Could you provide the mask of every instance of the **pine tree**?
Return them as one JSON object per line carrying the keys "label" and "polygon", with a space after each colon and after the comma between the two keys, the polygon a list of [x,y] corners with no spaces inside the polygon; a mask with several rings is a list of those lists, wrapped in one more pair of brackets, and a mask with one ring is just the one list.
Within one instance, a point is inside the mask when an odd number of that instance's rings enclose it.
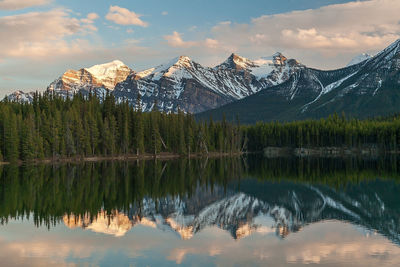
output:
{"label": "pine tree", "polygon": [[151,123],[151,150],[154,155],[156,155],[160,152],[161,148],[161,137],[159,131],[158,121],[156,117],[157,113],[156,112],[152,112],[150,117]]}
{"label": "pine tree", "polygon": [[193,132],[192,123],[192,119],[190,115],[187,115],[185,126],[185,133],[186,131],[185,137],[185,141],[187,148],[187,153],[189,157],[190,157],[193,145]]}
{"label": "pine tree", "polygon": [[17,125],[17,117],[14,112],[10,111],[7,116],[5,120],[4,131],[5,131],[4,135],[5,153],[5,159],[11,162],[15,162],[18,160],[19,156],[18,146],[19,146],[18,134]]}
{"label": "pine tree", "polygon": [[22,126],[21,147],[21,158],[28,161],[36,158],[35,141],[34,135],[35,133],[33,117],[32,113],[24,120],[24,124]]}
{"label": "pine tree", "polygon": [[71,129],[68,123],[67,124],[66,126],[65,139],[66,153],[68,157],[72,156],[76,154],[75,144],[71,130]]}
{"label": "pine tree", "polygon": [[121,126],[121,151],[123,154],[127,154],[129,151],[129,146],[130,142],[129,137],[129,122],[128,115],[129,114],[125,113],[122,119]]}
{"label": "pine tree", "polygon": [[89,113],[88,123],[89,125],[89,132],[90,146],[92,150],[90,154],[95,155],[96,150],[98,146],[99,132],[97,125],[97,123],[92,113]]}
{"label": "pine tree", "polygon": [[138,155],[144,153],[145,149],[144,142],[144,131],[143,120],[141,111],[139,111],[140,112],[137,112],[135,118],[136,116],[134,123],[135,121],[134,128],[134,145],[136,149],[136,154]]}

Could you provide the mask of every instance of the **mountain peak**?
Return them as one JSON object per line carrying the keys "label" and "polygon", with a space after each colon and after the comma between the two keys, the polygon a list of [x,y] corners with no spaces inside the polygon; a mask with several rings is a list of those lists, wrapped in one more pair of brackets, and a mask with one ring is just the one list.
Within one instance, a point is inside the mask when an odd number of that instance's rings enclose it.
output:
{"label": "mountain peak", "polygon": [[284,65],[287,60],[287,56],[286,58],[281,52],[277,52],[272,56],[274,64],[279,65]]}
{"label": "mountain peak", "polygon": [[229,68],[239,70],[248,69],[255,66],[254,62],[248,59],[238,55],[234,53],[232,53],[224,62],[216,67],[218,69],[224,69]]}
{"label": "mountain peak", "polygon": [[358,64],[373,57],[373,56],[367,53],[362,53],[362,54],[355,56],[347,65],[347,67],[350,66]]}
{"label": "mountain peak", "polygon": [[102,76],[107,75],[107,73],[114,71],[120,68],[127,67],[122,61],[118,60],[114,60],[114,61],[102,64],[95,65],[89,68],[86,68],[86,70],[95,76]]}
{"label": "mountain peak", "polygon": [[175,69],[190,68],[191,68],[192,64],[193,61],[187,56],[181,55],[181,56],[174,58],[173,59],[154,68],[152,68],[136,73],[136,79],[140,79],[152,76],[152,79],[157,80],[158,80],[164,75],[168,77],[171,73],[169,72],[174,72]]}
{"label": "mountain peak", "polygon": [[192,62],[191,58],[187,57],[189,56],[182,55],[177,58],[176,59],[176,63],[174,65],[186,66],[187,65],[191,63]]}

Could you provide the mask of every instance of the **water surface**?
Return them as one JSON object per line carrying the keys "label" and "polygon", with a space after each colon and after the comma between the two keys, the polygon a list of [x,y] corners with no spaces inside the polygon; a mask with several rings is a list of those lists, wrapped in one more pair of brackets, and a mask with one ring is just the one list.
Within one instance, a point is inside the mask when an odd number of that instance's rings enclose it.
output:
{"label": "water surface", "polygon": [[282,158],[268,159],[257,156],[243,158],[204,159],[169,161],[117,162],[32,166],[0,166],[0,266],[262,266],[400,266],[400,162],[397,158],[379,159],[341,158]]}

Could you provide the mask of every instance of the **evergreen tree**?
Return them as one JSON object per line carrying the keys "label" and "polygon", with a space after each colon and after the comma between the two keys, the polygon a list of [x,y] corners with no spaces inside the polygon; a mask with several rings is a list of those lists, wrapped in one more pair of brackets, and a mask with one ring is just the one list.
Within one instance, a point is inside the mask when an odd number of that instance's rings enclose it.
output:
{"label": "evergreen tree", "polygon": [[11,162],[16,162],[19,158],[19,153],[18,149],[19,143],[18,137],[19,137],[18,133],[17,124],[17,117],[15,113],[11,111],[10,111],[7,116],[5,120],[4,129],[4,137],[5,155],[5,159]]}
{"label": "evergreen tree", "polygon": [[151,114],[150,118],[151,124],[151,148],[150,146],[151,152],[155,155],[156,155],[160,152],[161,148],[161,137],[159,131],[157,116],[157,113],[153,111]]}
{"label": "evergreen tree", "polygon": [[139,111],[138,113],[137,111],[136,117],[134,121],[134,146],[136,149],[136,153],[137,155],[141,154],[145,152],[144,139],[144,129],[142,115],[141,111]]}
{"label": "evergreen tree", "polygon": [[35,159],[37,157],[36,152],[36,148],[34,134],[35,134],[34,123],[32,114],[31,114],[24,120],[24,124],[22,125],[21,148],[21,159],[23,160],[27,160],[27,161]]}

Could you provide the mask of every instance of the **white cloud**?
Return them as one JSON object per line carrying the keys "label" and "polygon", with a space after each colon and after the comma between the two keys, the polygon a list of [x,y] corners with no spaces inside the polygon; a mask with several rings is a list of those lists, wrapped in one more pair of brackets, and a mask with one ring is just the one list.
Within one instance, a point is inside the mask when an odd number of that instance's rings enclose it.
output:
{"label": "white cloud", "polygon": [[164,38],[171,47],[188,47],[195,46],[196,44],[196,42],[188,41],[183,41],[182,34],[178,33],[180,32],[174,31],[172,35],[168,35],[164,36]]}
{"label": "white cloud", "polygon": [[164,16],[168,15],[168,12],[167,11],[163,11],[161,14]]}
{"label": "white cloud", "polygon": [[37,6],[49,4],[52,0],[0,0],[0,10],[17,10],[26,8],[34,6]]}
{"label": "white cloud", "polygon": [[204,43],[205,43],[206,46],[210,48],[217,48],[219,46],[219,42],[217,40],[209,38],[207,38]]}
{"label": "white cloud", "polygon": [[135,25],[145,27],[149,26],[148,25],[148,23],[143,21],[140,19],[141,15],[137,14],[136,13],[125,8],[124,8],[117,6],[110,6],[109,11],[110,12],[106,15],[106,19],[120,25]]}
{"label": "white cloud", "polygon": [[89,13],[87,16],[88,19],[93,21],[94,20],[98,19],[99,17],[99,15],[95,13]]}
{"label": "white cloud", "polygon": [[[85,23],[75,18],[71,17],[68,11],[61,9],[56,9],[46,12],[33,12],[10,16],[1,17],[0,20],[0,51],[0,60],[12,57],[16,58],[37,57],[42,57],[47,55],[66,54],[72,51],[79,51],[89,47],[89,42],[80,38],[91,32],[97,31],[97,28],[90,23]],[[72,37],[67,42],[66,37]],[[92,19],[95,16],[91,15]]]}
{"label": "white cloud", "polygon": [[[357,1],[343,4],[331,5],[312,10],[296,11],[273,15],[267,15],[252,19],[249,24],[238,24],[227,21],[220,23],[212,28],[213,39],[217,40],[221,46],[230,46],[245,54],[250,55],[283,51],[288,53],[292,56],[299,56],[305,58],[309,62],[320,67],[336,67],[344,63],[355,54],[368,51],[377,51],[385,47],[395,40],[400,37],[400,28],[398,12],[400,8],[400,0],[371,0],[369,1]],[[324,58],[329,60],[320,60]],[[320,64],[328,64],[323,66]]]}
{"label": "white cloud", "polygon": [[199,49],[199,47],[204,48],[209,48],[213,49],[218,48],[219,44],[217,40],[209,38],[204,39],[206,40],[194,41],[187,41],[183,40],[182,34],[176,31],[174,31],[172,35],[165,35],[164,38],[167,42],[169,46],[177,48],[187,48],[196,47],[196,49]]}
{"label": "white cloud", "polygon": [[96,32],[98,30],[96,26],[92,25],[94,24],[94,20],[98,19],[100,17],[95,13],[89,13],[86,18],[84,18],[80,20],[84,25],[83,27],[88,30],[91,31]]}
{"label": "white cloud", "polygon": [[0,20],[0,49],[0,59],[6,57],[30,57],[41,56],[48,51],[57,50],[64,51],[69,44],[64,40],[64,37],[85,31],[78,19],[70,17],[66,11],[62,10],[54,10],[46,12],[34,12],[11,16],[1,17]]}

